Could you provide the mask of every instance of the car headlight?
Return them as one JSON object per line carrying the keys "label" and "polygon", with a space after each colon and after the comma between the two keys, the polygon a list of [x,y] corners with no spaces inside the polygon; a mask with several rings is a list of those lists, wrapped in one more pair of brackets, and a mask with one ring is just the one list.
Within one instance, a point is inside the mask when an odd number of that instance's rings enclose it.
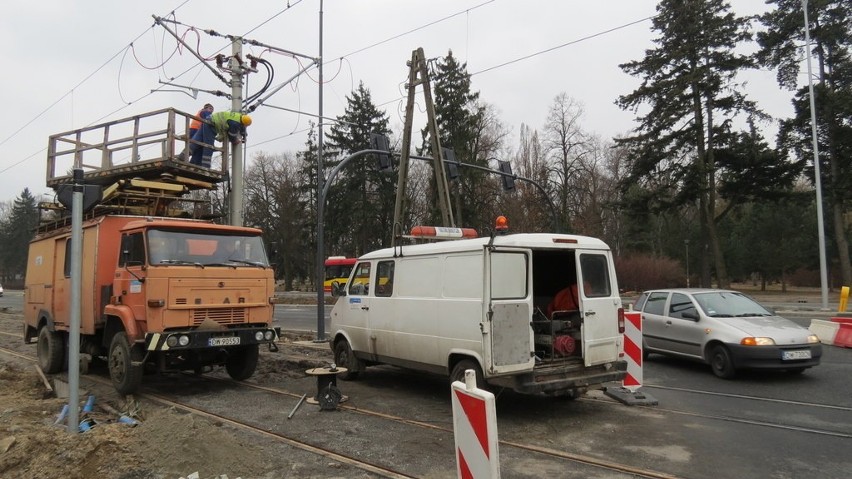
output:
{"label": "car headlight", "polygon": [[263,331],[258,331],[255,333],[255,337],[256,341],[262,341],[264,337]]}
{"label": "car headlight", "polygon": [[820,340],[817,335],[813,335],[813,334],[808,336],[807,341],[809,344],[813,344],[820,343]]}
{"label": "car headlight", "polygon": [[771,346],[776,344],[772,338],[765,337],[745,337],[740,342],[741,345],[750,346]]}
{"label": "car headlight", "polygon": [[181,335],[179,338],[179,344],[182,346],[187,346],[190,342],[190,337],[186,335]]}

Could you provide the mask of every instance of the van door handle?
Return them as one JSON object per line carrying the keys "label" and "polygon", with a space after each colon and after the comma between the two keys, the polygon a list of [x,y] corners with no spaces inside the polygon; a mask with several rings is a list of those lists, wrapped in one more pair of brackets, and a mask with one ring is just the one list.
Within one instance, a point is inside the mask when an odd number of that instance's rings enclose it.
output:
{"label": "van door handle", "polygon": [[671,320],[667,320],[666,323],[667,327],[668,326],[672,325],[672,321]]}
{"label": "van door handle", "polygon": [[596,312],[594,311],[587,311],[586,313],[585,311],[585,316],[592,316],[596,314]]}
{"label": "van door handle", "polygon": [[362,306],[361,309],[367,311],[365,310],[369,310],[369,306]]}

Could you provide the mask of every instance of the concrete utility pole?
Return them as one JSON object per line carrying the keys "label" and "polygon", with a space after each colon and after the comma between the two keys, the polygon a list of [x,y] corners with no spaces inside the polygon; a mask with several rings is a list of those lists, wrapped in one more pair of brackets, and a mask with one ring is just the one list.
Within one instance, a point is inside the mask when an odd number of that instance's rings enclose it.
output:
{"label": "concrete utility pole", "polygon": [[[237,144],[232,147],[231,178],[231,189],[229,207],[229,224],[236,226],[243,226],[244,169],[243,154],[243,144]],[[232,37],[232,55],[230,59],[231,81],[231,110],[237,112],[241,111],[242,107],[243,80],[244,68],[242,61],[242,37]]]}

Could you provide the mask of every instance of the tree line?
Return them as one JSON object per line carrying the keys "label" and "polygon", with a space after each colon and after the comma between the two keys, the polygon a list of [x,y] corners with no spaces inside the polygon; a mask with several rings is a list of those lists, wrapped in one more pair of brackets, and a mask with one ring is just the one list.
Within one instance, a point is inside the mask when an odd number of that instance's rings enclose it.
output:
{"label": "tree line", "polygon": [[[809,93],[800,73],[804,56],[804,19],[801,0],[769,0],[770,11],[757,17],[738,17],[725,0],[661,0],[652,22],[653,44],[641,58],[626,61],[620,69],[641,81],[640,86],[613,99],[620,108],[635,113],[635,128],[616,138],[604,138],[584,127],[584,103],[566,92],[556,94],[540,127],[520,124],[515,144],[496,104],[481,99],[465,67],[451,52],[435,61],[432,78],[440,141],[463,163],[496,169],[498,160],[510,162],[515,174],[535,181],[545,192],[526,182],[515,182],[514,189],[505,192],[499,176],[477,169],[464,169],[449,183],[456,224],[488,233],[497,215],[508,216],[512,232],[559,231],[598,237],[609,243],[618,259],[619,283],[626,289],[686,285],[688,272],[690,286],[728,286],[734,281],[751,280],[815,286],[818,282],[818,248]],[[256,152],[246,172],[245,224],[262,228],[279,276],[287,288],[312,280],[315,271],[317,186],[332,168],[352,153],[370,148],[370,133],[385,134],[399,149],[399,132],[390,131],[388,116],[374,104],[369,88],[362,83],[347,96],[347,108],[328,129],[323,151],[324,169],[317,172],[317,136],[312,132],[300,152]],[[831,286],[852,285],[849,251],[852,138],[852,3],[842,0],[812,0],[808,2],[814,78],[818,146]],[[390,245],[397,174],[378,171],[369,155],[346,165],[330,188],[324,212],[326,254],[354,256]],[[409,172],[403,231],[420,224],[440,224],[431,163],[414,161]],[[791,118],[772,119],[745,93],[740,74],[755,67],[774,70],[779,86],[789,90],[794,112]],[[0,240],[20,248],[23,207],[29,193],[26,189],[11,208],[0,209]],[[22,266],[5,247],[0,254],[0,275],[22,274]],[[762,128],[775,121],[779,129],[776,139],[765,139]],[[214,207],[226,212],[226,194],[220,190],[213,198]],[[425,129],[416,153],[431,157]]]}

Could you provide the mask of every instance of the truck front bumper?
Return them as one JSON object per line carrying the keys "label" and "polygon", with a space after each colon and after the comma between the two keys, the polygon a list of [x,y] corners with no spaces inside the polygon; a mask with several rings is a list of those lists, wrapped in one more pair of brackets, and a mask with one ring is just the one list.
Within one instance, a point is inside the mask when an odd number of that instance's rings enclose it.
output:
{"label": "truck front bumper", "polygon": [[191,350],[263,344],[274,344],[279,339],[278,331],[273,328],[243,328],[241,329],[229,329],[224,331],[212,330],[172,331],[160,333],[146,333],[145,340],[145,350],[150,351],[168,351]]}

